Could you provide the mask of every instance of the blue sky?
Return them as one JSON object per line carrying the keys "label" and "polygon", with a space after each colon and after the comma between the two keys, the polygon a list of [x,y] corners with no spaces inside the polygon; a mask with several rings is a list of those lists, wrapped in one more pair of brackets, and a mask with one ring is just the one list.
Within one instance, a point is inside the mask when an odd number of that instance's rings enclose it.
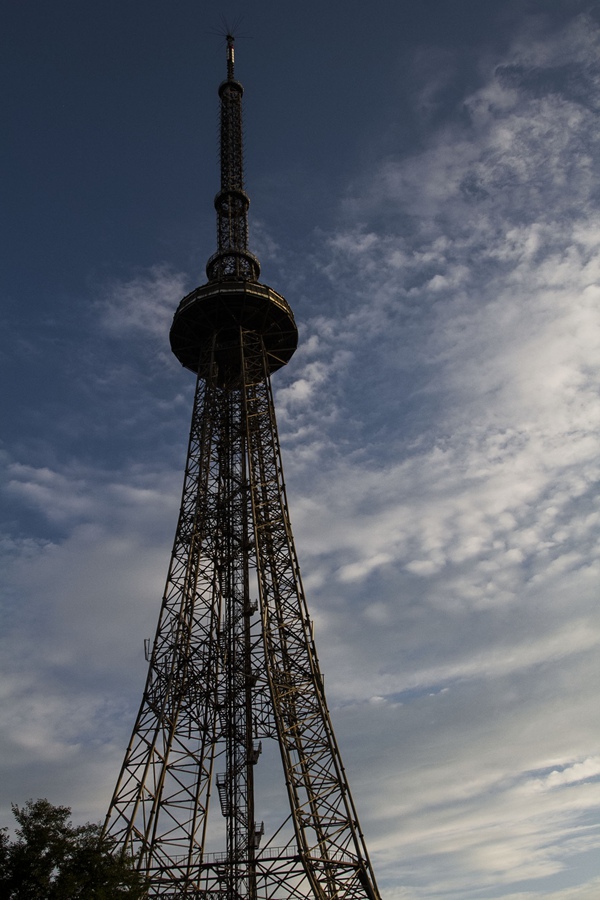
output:
{"label": "blue sky", "polygon": [[245,87],[246,163],[252,249],[261,259],[263,280],[288,298],[300,324],[301,344],[290,365],[273,377],[292,517],[334,723],[385,900],[595,900],[600,894],[599,538],[600,314],[598,109],[600,105],[600,16],[595,3],[442,0],[321,3],[68,2],[12,4],[4,15],[2,122],[1,403],[0,819],[9,824],[11,803],[41,796],[72,807],[77,821],[103,818],[146,677],[142,641],[153,633],[176,520],[194,384],[168,350],[168,327],[179,298],[204,280],[204,264],[215,248],[213,197],[218,187],[217,87],[225,70],[220,16],[240,20],[235,71]]}

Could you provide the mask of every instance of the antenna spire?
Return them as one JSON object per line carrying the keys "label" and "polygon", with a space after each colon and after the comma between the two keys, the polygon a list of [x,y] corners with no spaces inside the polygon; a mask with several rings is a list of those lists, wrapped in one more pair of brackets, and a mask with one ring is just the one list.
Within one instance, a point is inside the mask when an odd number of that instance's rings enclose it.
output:
{"label": "antenna spire", "polygon": [[227,34],[226,38],[227,42],[227,79],[230,81],[234,80],[234,66],[235,58],[234,43],[235,39],[233,35]]}
{"label": "antenna spire", "polygon": [[242,107],[243,86],[234,78],[234,36],[227,33],[227,79],[219,85],[220,108],[220,146],[221,188],[215,199],[215,208],[217,212],[217,252],[208,260],[206,271],[209,282],[225,280],[248,281],[258,281],[261,269],[258,260],[248,249],[248,216],[249,198],[244,189]]}

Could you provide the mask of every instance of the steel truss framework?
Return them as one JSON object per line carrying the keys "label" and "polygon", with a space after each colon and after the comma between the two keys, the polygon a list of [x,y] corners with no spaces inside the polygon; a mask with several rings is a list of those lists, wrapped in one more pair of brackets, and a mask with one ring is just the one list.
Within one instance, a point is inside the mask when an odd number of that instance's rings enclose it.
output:
{"label": "steel truss framework", "polygon": [[[233,36],[227,35],[227,79],[221,85],[221,188],[216,198],[218,248],[207,264],[208,283],[182,299],[169,332],[172,350],[183,365],[198,375],[179,520],[142,703],[104,827],[119,851],[132,853],[149,880],[151,897],[233,900],[378,900],[379,895],[329,717],[290,524],[269,375],[288,362],[297,346],[297,329],[291,309],[283,297],[258,281],[261,266],[248,249],[248,198],[243,186],[242,85],[234,79]],[[281,800],[273,800],[273,768],[281,769]],[[267,822],[258,821],[259,806]]]}
{"label": "steel truss framework", "polygon": [[[137,856],[139,868],[149,876],[151,897],[174,898],[340,898],[378,898],[377,888],[329,716],[290,524],[267,358],[260,334],[241,331],[232,353],[241,363],[233,385],[223,386],[215,359],[224,350],[214,342],[199,370],[215,374],[198,378],[179,520],[144,695],[105,826],[121,848]],[[290,812],[266,834],[255,813],[255,771],[260,765],[262,742],[272,738],[279,746]],[[210,797],[217,812],[209,819]]]}

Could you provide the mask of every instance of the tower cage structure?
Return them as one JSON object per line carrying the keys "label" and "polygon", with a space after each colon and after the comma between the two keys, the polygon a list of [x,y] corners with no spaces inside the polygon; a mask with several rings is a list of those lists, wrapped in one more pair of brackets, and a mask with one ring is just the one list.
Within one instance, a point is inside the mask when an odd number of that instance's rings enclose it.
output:
{"label": "tower cage structure", "polygon": [[207,283],[183,298],[175,313],[169,337],[174,354],[197,378],[180,512],[157,630],[148,652],[149,668],[141,704],[103,829],[115,840],[115,852],[130,853],[149,883],[149,897],[237,900],[379,900],[378,889],[331,722],[291,529],[270,376],[289,361],[297,346],[297,328],[289,305],[283,297],[259,281],[260,263],[248,250],[248,197],[243,187],[242,86],[234,77],[234,41],[227,36],[227,78],[220,86],[221,188],[215,199],[218,247],[207,263]]}

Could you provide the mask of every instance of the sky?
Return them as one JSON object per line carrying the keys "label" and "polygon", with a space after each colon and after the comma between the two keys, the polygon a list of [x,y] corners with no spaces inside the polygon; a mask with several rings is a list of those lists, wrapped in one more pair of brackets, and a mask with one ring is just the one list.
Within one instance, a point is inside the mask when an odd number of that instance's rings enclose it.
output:
{"label": "sky", "polygon": [[245,2],[31,0],[5,5],[0,63],[2,74],[0,325],[0,554],[0,824],[11,824],[10,804],[41,797],[72,808],[76,822],[103,819],[146,680],[143,641],[154,632],[177,516],[194,384],[169,351],[168,328],[179,298],[205,280],[204,265],[216,246],[213,198],[218,188],[218,84],[225,75],[223,27],[236,28],[236,75],[244,85],[246,180],[250,198],[250,247],[262,261],[262,280],[288,298],[300,327],[300,346],[291,362],[273,378],[293,526],[335,729],[384,900],[595,900],[600,894],[600,721],[599,686],[600,462],[600,171],[600,8],[577,0],[385,0],[290,4],[266,0]]}

